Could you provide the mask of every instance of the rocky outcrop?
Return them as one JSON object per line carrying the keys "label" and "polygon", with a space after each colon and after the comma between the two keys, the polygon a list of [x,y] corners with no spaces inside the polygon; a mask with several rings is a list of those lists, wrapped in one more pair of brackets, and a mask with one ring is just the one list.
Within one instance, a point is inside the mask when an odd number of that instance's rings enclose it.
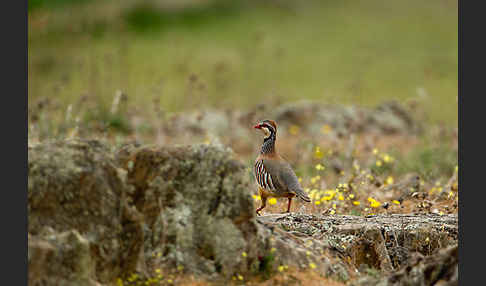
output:
{"label": "rocky outcrop", "polygon": [[[54,141],[29,147],[29,177],[28,200],[30,249],[46,259],[66,244],[70,244],[75,239],[65,239],[66,233],[76,233],[75,237],[90,250],[75,254],[91,262],[91,270],[81,269],[85,262],[73,268],[73,274],[84,278],[89,272],[92,280],[107,283],[134,273],[146,274],[150,265],[172,267],[181,266],[189,272],[211,275],[228,276],[236,272],[247,272],[252,267],[256,267],[261,250],[265,248],[265,240],[259,237],[254,212],[246,166],[233,159],[230,151],[220,146],[203,145],[159,148],[126,146],[114,152],[104,144],[97,141],[74,140],[70,141]],[[49,271],[32,271],[30,281],[44,281]],[[53,269],[59,268],[64,256],[55,256]],[[54,279],[66,282],[73,279],[62,275]],[[41,259],[28,260],[35,267]]]}
{"label": "rocky outcrop", "polygon": [[378,285],[383,286],[421,285],[431,285],[452,286],[459,285],[458,276],[458,245],[453,245],[443,249],[432,255],[428,256],[424,256],[418,253],[414,253],[407,266],[396,272],[380,277],[365,276],[354,281],[351,285],[356,286]]}
{"label": "rocky outcrop", "polygon": [[180,135],[181,130],[194,136],[207,135],[222,137],[230,132],[235,140],[244,140],[253,131],[251,127],[258,121],[265,119],[273,119],[278,123],[280,131],[287,132],[291,126],[297,126],[314,135],[323,134],[330,134],[338,137],[353,133],[372,132],[378,134],[419,134],[422,130],[421,123],[413,119],[412,111],[405,106],[395,101],[386,102],[373,108],[366,107],[324,104],[314,101],[300,101],[276,106],[274,109],[268,110],[264,106],[245,111],[233,111],[211,110],[174,114],[166,120],[163,131],[172,136]]}
{"label": "rocky outcrop", "polygon": [[369,132],[373,132],[385,134],[410,133],[418,133],[422,130],[419,123],[412,119],[411,112],[404,106],[395,101],[386,102],[374,108],[370,108],[355,106],[331,105],[325,105],[310,101],[302,101],[295,103],[282,105],[275,110],[274,115],[275,120],[281,124],[296,124],[306,128],[317,135],[324,124],[329,125],[338,136],[349,133]]}
{"label": "rocky outcrop", "polygon": [[[375,269],[394,279],[405,280],[417,271],[429,272],[430,265],[428,257],[447,246],[457,244],[457,215],[382,215],[370,217],[326,215],[290,214],[255,217],[249,173],[245,165],[234,159],[231,151],[221,146],[205,145],[164,147],[128,145],[120,147],[112,147],[99,141],[81,140],[47,142],[28,147],[28,199],[29,285],[107,285],[136,273],[141,277],[148,277],[154,268],[177,269],[208,278],[226,279],[238,274],[275,273],[285,266],[310,269],[336,280],[349,281],[362,276],[371,280],[365,269]],[[453,268],[457,260],[447,262]],[[418,263],[415,257],[425,257]]]}
{"label": "rocky outcrop", "polygon": [[[154,148],[126,146],[118,154],[118,162],[128,171],[127,182],[135,188],[130,195],[131,202],[143,215],[146,228],[145,252],[147,257],[151,257],[151,264],[169,263],[173,266],[182,266],[192,272],[208,274],[220,273],[226,275],[232,274],[236,271],[248,272],[247,265],[251,265],[258,250],[257,226],[254,217],[253,201],[250,195],[250,186],[245,166],[232,158],[231,151],[219,146],[201,145],[166,148]],[[248,254],[245,262],[242,256],[243,251]],[[157,257],[157,253],[163,254]]]}
{"label": "rocky outcrop", "polygon": [[451,245],[458,245],[458,220],[457,215],[421,215],[387,214],[365,217],[341,215],[322,215],[289,214],[285,215],[270,215],[257,218],[259,222],[268,227],[278,227],[297,238],[313,239],[313,245],[317,247],[307,249],[316,253],[325,249],[333,253],[337,253],[344,258],[348,258],[355,269],[372,268],[387,272],[395,271],[410,263],[412,254],[419,253],[425,256],[433,254],[438,250]]}
{"label": "rocky outcrop", "polygon": [[[126,172],[116,166],[111,150],[106,145],[96,141],[72,140],[74,141],[55,141],[30,147],[28,151],[28,230],[33,243],[54,249],[62,249],[76,240],[81,244],[89,246],[89,253],[78,254],[94,262],[94,271],[74,268],[73,271],[94,273],[97,281],[108,282],[125,273],[143,269],[143,260],[138,259],[143,239],[142,225],[136,211],[128,206],[125,199],[129,188],[125,183]],[[62,269],[62,256],[56,256],[54,265],[50,263],[49,267]],[[74,230],[76,235],[70,235],[64,240],[65,232],[73,234]],[[38,263],[34,259],[31,263]]]}

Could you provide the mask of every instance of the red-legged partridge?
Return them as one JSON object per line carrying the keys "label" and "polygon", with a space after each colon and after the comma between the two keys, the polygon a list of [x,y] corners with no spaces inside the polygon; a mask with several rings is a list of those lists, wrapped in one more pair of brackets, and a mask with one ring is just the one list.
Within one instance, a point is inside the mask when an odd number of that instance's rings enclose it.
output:
{"label": "red-legged partridge", "polygon": [[256,214],[260,215],[260,211],[266,206],[266,201],[268,197],[276,197],[274,198],[284,197],[288,198],[288,206],[286,212],[290,212],[291,202],[292,198],[296,196],[307,202],[311,201],[300,185],[297,177],[288,162],[283,159],[275,150],[275,146],[277,127],[276,123],[271,120],[264,120],[253,127],[263,131],[266,137],[264,139],[260,154],[256,159],[254,167],[254,173],[256,181],[259,187],[259,193],[261,197],[262,203],[261,207],[256,210]]}

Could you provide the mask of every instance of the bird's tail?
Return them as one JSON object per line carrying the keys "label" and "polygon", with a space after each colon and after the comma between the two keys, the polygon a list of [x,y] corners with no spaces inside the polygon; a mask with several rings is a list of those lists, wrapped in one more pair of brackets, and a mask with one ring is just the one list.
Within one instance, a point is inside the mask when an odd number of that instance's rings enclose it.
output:
{"label": "bird's tail", "polygon": [[306,193],[306,192],[301,189],[297,189],[295,192],[297,196],[298,197],[304,201],[307,202],[311,202],[311,200],[307,194]]}

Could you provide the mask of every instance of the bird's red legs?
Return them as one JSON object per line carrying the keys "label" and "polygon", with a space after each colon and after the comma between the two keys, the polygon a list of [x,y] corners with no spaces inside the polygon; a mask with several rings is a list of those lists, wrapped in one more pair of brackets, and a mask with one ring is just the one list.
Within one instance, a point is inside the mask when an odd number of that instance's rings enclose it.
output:
{"label": "bird's red legs", "polygon": [[291,202],[292,198],[290,196],[288,199],[288,207],[286,212],[289,213],[290,212]]}
{"label": "bird's red legs", "polygon": [[267,198],[262,196],[261,197],[262,203],[261,207],[256,210],[257,215],[261,216],[260,211],[266,206],[266,202]]}

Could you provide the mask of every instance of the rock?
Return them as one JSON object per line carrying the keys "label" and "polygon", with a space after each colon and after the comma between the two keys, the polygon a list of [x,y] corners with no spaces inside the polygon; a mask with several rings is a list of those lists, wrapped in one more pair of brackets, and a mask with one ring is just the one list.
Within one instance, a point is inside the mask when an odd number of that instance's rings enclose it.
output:
{"label": "rock", "polygon": [[288,233],[299,233],[312,240],[315,245],[320,240],[322,248],[340,256],[347,256],[351,259],[353,266],[357,269],[364,265],[386,272],[391,272],[401,268],[409,262],[409,253],[418,251],[424,255],[430,255],[440,248],[457,244],[458,240],[457,215],[406,215],[402,214],[380,215],[368,217],[353,216],[345,215],[321,216],[292,213],[294,214],[263,216],[256,219],[268,227],[278,227]]}
{"label": "rock", "polygon": [[83,285],[100,285],[92,279],[95,275],[94,265],[90,251],[90,244],[88,240],[82,236],[75,229],[60,233],[53,233],[42,235],[28,237],[28,249],[29,285],[64,285],[68,286]]}
{"label": "rock", "polygon": [[367,132],[371,131],[384,134],[401,133],[411,133],[415,134],[421,132],[421,128],[417,121],[415,122],[407,109],[395,101],[386,102],[373,109],[356,106],[328,105],[323,105],[317,102],[309,101],[300,101],[279,106],[275,111],[273,116],[278,123],[286,125],[293,124],[304,127],[313,133],[319,134],[324,123],[331,126],[333,131],[339,136],[349,133],[358,132]]}
{"label": "rock", "polygon": [[353,282],[349,285],[358,286],[377,285],[390,286],[413,285],[458,285],[458,245],[452,245],[445,248],[432,255],[426,257],[419,254],[415,254],[413,259],[407,266],[396,272],[385,276],[386,277],[378,277],[364,276]]}
{"label": "rock", "polygon": [[376,107],[373,112],[368,115],[367,122],[371,127],[375,127],[379,128],[381,132],[390,134],[395,133],[400,133],[406,130],[410,133],[414,133],[415,134],[421,132],[421,127],[412,118],[409,111],[403,106],[396,101],[390,101],[382,104]]}
{"label": "rock", "polygon": [[[256,257],[257,248],[254,242],[257,234],[254,212],[246,166],[233,159],[231,151],[222,147],[202,144],[201,145],[159,148],[135,148],[120,155],[119,160],[128,172],[128,182],[134,186],[135,190],[131,197],[135,206],[143,214],[147,228],[145,246],[147,259],[154,263],[161,263],[174,266],[182,266],[187,270],[195,273],[232,275],[235,271],[248,271],[246,265],[251,263],[250,259]],[[246,260],[241,256],[244,251],[248,254]],[[158,258],[154,253],[161,253]]]}
{"label": "rock", "polygon": [[128,216],[133,211],[126,206],[124,198],[128,189],[124,182],[124,176],[126,172],[116,166],[110,148],[98,141],[80,140],[69,140],[67,141],[53,141],[36,145],[28,150],[28,232],[34,237],[41,234],[47,226],[56,233],[61,233],[75,229],[82,237],[90,242],[90,249],[91,261],[95,262],[94,280],[102,282],[112,281],[120,275],[138,270],[143,271],[144,265],[143,260],[139,259],[140,250],[143,245],[136,246],[143,239],[140,221],[136,219],[136,215]]}

